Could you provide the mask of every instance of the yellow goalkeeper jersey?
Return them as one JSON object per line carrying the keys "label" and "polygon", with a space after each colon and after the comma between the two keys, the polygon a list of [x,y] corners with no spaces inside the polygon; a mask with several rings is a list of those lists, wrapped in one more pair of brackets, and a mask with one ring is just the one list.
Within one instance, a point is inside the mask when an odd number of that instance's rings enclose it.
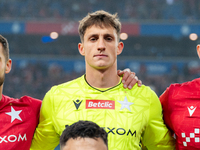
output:
{"label": "yellow goalkeeper jersey", "polygon": [[80,120],[86,120],[95,122],[106,130],[108,134],[108,146],[109,150],[140,150],[141,141],[150,150],[171,150],[175,149],[174,140],[171,136],[169,131],[163,123],[162,114],[162,110],[160,102],[157,96],[149,87],[145,86],[139,87],[136,84],[131,90],[123,88],[123,84],[121,82],[117,85],[111,88],[103,89],[95,88],[89,85],[86,80],[84,74],[83,76],[74,80],[53,87],[48,91],[43,100],[40,115],[40,122],[35,132],[31,147],[31,150],[53,150],[59,143],[59,138],[66,125],[70,125]]}

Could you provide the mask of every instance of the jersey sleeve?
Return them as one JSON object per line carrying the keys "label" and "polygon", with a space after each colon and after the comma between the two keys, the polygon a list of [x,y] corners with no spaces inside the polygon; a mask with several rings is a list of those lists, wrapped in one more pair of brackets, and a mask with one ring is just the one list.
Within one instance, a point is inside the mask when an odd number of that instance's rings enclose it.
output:
{"label": "jersey sleeve", "polygon": [[25,99],[30,102],[31,107],[34,112],[35,115],[37,120],[37,125],[39,121],[39,117],[41,106],[42,101],[38,99],[27,96],[24,96],[20,99]]}
{"label": "jersey sleeve", "polygon": [[168,106],[169,106],[169,92],[170,88],[168,87],[159,98],[162,105],[163,113],[164,122],[171,131],[173,131],[173,127],[170,119],[170,115],[169,110],[170,110]]}
{"label": "jersey sleeve", "polygon": [[55,132],[52,119],[53,111],[53,103],[51,99],[51,89],[45,96],[42,103],[40,114],[39,122],[38,126],[35,131],[31,146],[30,150],[53,150],[59,143],[59,135]]}
{"label": "jersey sleeve", "polygon": [[167,88],[161,95],[159,98],[163,108],[163,111],[167,110],[168,106],[167,104],[168,104],[169,88]]}
{"label": "jersey sleeve", "polygon": [[150,108],[149,113],[149,121],[148,126],[147,126],[142,138],[143,143],[148,149],[149,150],[171,150],[175,149],[175,141],[170,132],[164,123],[162,116],[162,108],[159,100],[156,94],[152,91],[151,98]]}

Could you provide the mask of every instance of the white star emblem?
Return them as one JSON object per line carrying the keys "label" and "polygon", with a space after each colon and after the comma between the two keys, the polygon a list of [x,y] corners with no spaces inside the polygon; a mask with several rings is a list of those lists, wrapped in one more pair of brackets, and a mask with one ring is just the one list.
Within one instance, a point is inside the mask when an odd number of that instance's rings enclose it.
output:
{"label": "white star emblem", "polygon": [[128,101],[126,96],[125,95],[124,101],[118,101],[121,105],[121,109],[119,110],[124,110],[122,109],[126,108],[130,111],[131,111],[130,106],[131,105],[135,103],[129,102]]}
{"label": "white star emblem", "polygon": [[6,114],[11,116],[11,123],[16,119],[20,120],[21,122],[22,120],[19,115],[20,114],[22,110],[17,111],[16,112],[12,106],[11,107],[11,112],[6,113]]}

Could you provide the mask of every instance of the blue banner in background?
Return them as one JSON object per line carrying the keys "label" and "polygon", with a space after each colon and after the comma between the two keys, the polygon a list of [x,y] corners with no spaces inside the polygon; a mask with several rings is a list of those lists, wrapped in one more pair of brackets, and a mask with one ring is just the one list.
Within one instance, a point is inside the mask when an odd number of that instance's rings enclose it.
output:
{"label": "blue banner in background", "polygon": [[171,36],[175,35],[178,36],[182,36],[181,29],[181,25],[171,24],[142,24],[141,26],[141,30],[140,35],[147,36],[153,35],[158,36]]}
{"label": "blue banner in background", "polygon": [[187,36],[192,33],[196,33],[198,36],[200,33],[200,25],[198,24],[166,24],[161,24],[157,23],[159,24],[141,24],[141,28],[140,35],[147,36],[169,36],[178,37]]}
{"label": "blue banner in background", "polygon": [[0,34],[24,34],[25,32],[25,23],[21,22],[0,22]]}
{"label": "blue banner in background", "polygon": [[[129,30],[124,30],[128,35],[133,36],[167,36],[178,37],[187,36],[192,33],[196,33],[198,36],[200,33],[200,24],[184,23],[139,23],[133,22],[135,23],[128,22],[130,23],[122,22],[122,30],[124,25],[125,28],[131,29]],[[73,23],[73,24],[69,22],[62,22],[56,23],[58,22],[53,21],[50,23],[35,21],[36,22],[24,21],[19,22],[13,21],[1,21],[0,24],[0,34],[43,34],[48,34],[51,32],[55,31],[62,35],[68,34],[68,33],[70,29],[70,35],[77,35],[78,37],[78,32],[77,25],[78,27],[78,22]]]}

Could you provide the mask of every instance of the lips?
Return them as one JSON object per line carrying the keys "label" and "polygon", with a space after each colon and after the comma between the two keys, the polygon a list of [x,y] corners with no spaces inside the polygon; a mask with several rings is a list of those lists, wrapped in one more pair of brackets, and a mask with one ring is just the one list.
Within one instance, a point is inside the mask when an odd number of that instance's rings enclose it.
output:
{"label": "lips", "polygon": [[94,57],[107,57],[107,55],[103,54],[96,54],[98,55],[94,55]]}

